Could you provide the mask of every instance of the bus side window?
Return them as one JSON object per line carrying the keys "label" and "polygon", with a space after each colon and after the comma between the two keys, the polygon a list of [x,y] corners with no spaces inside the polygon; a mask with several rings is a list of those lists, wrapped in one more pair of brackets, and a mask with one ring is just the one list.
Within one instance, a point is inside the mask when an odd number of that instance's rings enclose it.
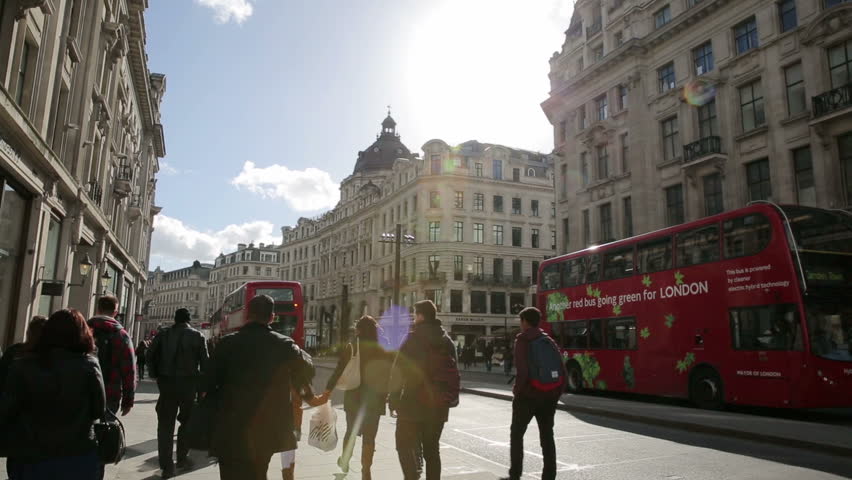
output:
{"label": "bus side window", "polygon": [[560,339],[562,347],[566,349],[583,349],[588,348],[588,335],[587,321],[583,320],[573,321],[560,322],[562,335]]}
{"label": "bus side window", "polygon": [[585,257],[580,257],[569,260],[563,263],[562,282],[563,288],[580,285],[584,282],[585,262]]}
{"label": "bus side window", "polygon": [[771,230],[769,221],[764,215],[758,214],[752,214],[730,220],[724,222],[723,226],[724,240],[723,245],[725,258],[733,258],[757,254],[767,246],[771,238]]}
{"label": "bus side window", "polygon": [[671,237],[665,237],[663,238],[650,241],[640,244],[637,249],[638,268],[639,273],[651,273],[666,270],[672,268],[672,242]]}
{"label": "bus side window", "polygon": [[603,276],[604,280],[615,279],[626,277],[632,275],[634,270],[633,247],[626,247],[619,249],[603,253]]}
{"label": "bus side window", "polygon": [[719,240],[719,228],[717,224],[702,227],[677,234],[676,238],[677,248],[677,263],[678,267],[682,267],[712,262],[719,260],[720,249]]}
{"label": "bus side window", "polygon": [[560,263],[554,263],[546,266],[542,271],[542,279],[541,277],[542,290],[554,290],[560,288],[559,278],[560,276],[559,271]]}
{"label": "bus side window", "polygon": [[636,349],[637,345],[636,338],[636,323],[635,318],[619,318],[617,319],[611,319],[607,320],[607,347],[611,349],[628,350]]}
{"label": "bus side window", "polygon": [[602,326],[603,320],[601,319],[594,320],[589,320],[589,343],[588,348],[604,348],[603,339],[603,330]]}
{"label": "bus side window", "polygon": [[733,342],[733,349],[738,350],[802,350],[800,321],[794,305],[780,304],[755,307],[735,308],[729,310],[730,325]]}
{"label": "bus side window", "polygon": [[598,254],[587,255],[585,283],[592,283],[600,281],[600,255]]}

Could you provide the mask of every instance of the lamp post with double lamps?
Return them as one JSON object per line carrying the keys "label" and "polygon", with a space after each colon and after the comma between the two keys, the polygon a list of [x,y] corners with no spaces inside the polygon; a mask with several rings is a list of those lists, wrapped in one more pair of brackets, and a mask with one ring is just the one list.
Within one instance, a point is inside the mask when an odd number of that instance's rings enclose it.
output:
{"label": "lamp post with double lamps", "polygon": [[414,245],[415,239],[414,235],[402,234],[402,224],[396,223],[395,233],[382,233],[379,243],[395,244],[394,277],[392,307],[391,307],[393,319],[394,336],[399,337],[399,299],[401,284],[401,248],[402,244],[409,245]]}

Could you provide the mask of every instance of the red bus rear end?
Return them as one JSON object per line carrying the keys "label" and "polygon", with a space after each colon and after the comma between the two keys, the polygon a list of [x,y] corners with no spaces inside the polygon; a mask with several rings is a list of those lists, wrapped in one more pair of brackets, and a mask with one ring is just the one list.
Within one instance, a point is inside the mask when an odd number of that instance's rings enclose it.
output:
{"label": "red bus rear end", "polygon": [[546,326],[563,348],[569,375],[569,390],[596,389],[690,398],[701,407],[716,407],[726,403],[802,408],[852,405],[852,218],[848,214],[815,209],[758,204],[712,217],[551,259],[541,265],[538,289],[538,304],[548,321]]}
{"label": "red bus rear end", "polygon": [[275,302],[275,317],[270,326],[275,331],[293,338],[300,347],[304,347],[305,336],[304,325],[304,313],[305,307],[301,284],[297,282],[273,281],[257,281],[246,283],[226,297],[220,311],[214,316],[212,332],[213,337],[217,339],[224,335],[234,332],[247,323],[247,306],[249,301],[257,295],[269,295]]}

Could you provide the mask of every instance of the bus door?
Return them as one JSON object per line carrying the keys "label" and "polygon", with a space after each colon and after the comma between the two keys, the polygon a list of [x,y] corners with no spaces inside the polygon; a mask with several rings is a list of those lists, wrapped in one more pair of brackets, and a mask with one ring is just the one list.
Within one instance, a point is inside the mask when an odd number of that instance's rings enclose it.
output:
{"label": "bus door", "polygon": [[791,396],[791,385],[798,380],[803,352],[802,330],[798,310],[794,304],[772,304],[772,305],[731,308],[729,314],[733,350],[727,362],[729,368],[726,387],[728,399],[738,403],[779,407],[790,406]]}

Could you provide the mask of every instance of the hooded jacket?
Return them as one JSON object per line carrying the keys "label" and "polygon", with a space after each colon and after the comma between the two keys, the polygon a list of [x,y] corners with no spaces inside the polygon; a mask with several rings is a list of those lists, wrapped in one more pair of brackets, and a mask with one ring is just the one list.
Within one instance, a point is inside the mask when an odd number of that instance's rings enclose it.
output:
{"label": "hooded jacket", "polygon": [[133,407],[136,384],[136,362],[134,350],[130,337],[121,324],[110,316],[99,315],[89,319],[88,324],[97,340],[100,336],[105,335],[110,337],[112,351],[108,365],[101,365],[104,386],[106,391],[107,405],[120,403],[122,409]]}
{"label": "hooded jacket", "polygon": [[[546,336],[558,353],[559,349],[555,342],[547,334],[537,327],[532,327],[518,334],[516,337],[514,348],[514,360],[516,368],[516,373],[515,382],[513,388],[513,393],[516,398],[529,398],[539,400],[550,400],[557,401],[563,392],[564,388],[557,388],[553,390],[545,392],[537,390],[530,385],[529,372],[529,346],[532,341],[542,336]],[[562,377],[565,378],[566,373],[564,364],[561,364]]]}
{"label": "hooded jacket", "polygon": [[400,348],[397,364],[400,379],[391,383],[402,385],[399,391],[395,396],[394,407],[398,412],[400,419],[411,421],[424,421],[447,422],[449,408],[424,408],[420,401],[422,388],[431,388],[428,382],[431,370],[437,367],[428,362],[429,349],[444,350],[446,356],[451,356],[457,364],[457,354],[453,343],[449,336],[438,321],[415,324],[414,329]]}
{"label": "hooded jacket", "polygon": [[158,377],[198,377],[206,370],[209,357],[206,340],[203,334],[186,323],[179,322],[155,336],[151,345],[147,350],[147,363],[150,368],[150,375]]}

